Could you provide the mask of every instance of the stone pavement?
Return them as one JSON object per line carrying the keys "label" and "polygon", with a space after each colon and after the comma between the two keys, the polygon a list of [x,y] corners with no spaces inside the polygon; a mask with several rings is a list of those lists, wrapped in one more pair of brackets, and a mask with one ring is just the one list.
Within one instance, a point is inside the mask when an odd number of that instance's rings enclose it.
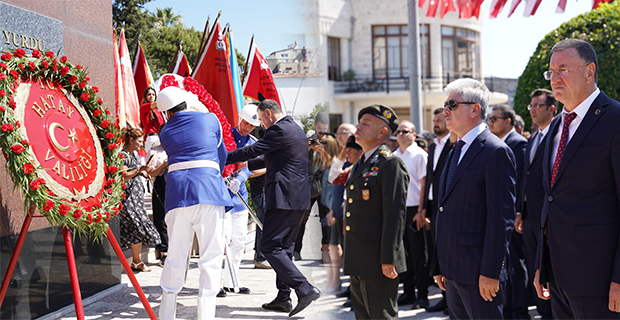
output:
{"label": "stone pavement", "polygon": [[[230,294],[226,297],[217,299],[216,319],[225,319],[234,318],[251,320],[256,319],[289,319],[287,313],[273,312],[262,309],[261,305],[272,300],[277,292],[275,288],[275,271],[268,269],[254,269],[253,260],[253,250],[245,253],[238,277],[241,285],[251,288],[251,295]],[[84,301],[84,311],[87,319],[149,319],[127,276],[123,274],[122,283]],[[308,221],[302,252],[302,260],[294,262],[311,283],[320,288],[325,284],[326,272],[321,262],[320,241],[321,235],[319,217],[311,216]],[[354,313],[350,309],[341,307],[347,298],[337,298],[333,295],[325,294],[294,318],[317,319],[325,320],[336,319],[355,319]],[[177,302],[177,319],[196,319],[196,301],[199,273],[196,256],[190,260],[190,267],[184,289],[180,292]],[[149,273],[136,273],[136,277],[140,283],[151,306],[157,316],[161,299],[161,290],[159,283],[162,268],[153,262],[150,266],[153,271]],[[410,305],[400,307],[399,315],[400,319],[449,319],[442,313],[427,313],[422,310],[409,310]],[[73,304],[54,313],[39,319],[76,319]],[[430,291],[431,304],[435,303],[441,296],[438,288],[433,286]],[[348,277],[344,277],[344,284],[348,286]],[[537,316],[536,311],[530,311],[532,317]],[[156,261],[154,257],[148,261]],[[292,303],[296,305],[296,297]]]}

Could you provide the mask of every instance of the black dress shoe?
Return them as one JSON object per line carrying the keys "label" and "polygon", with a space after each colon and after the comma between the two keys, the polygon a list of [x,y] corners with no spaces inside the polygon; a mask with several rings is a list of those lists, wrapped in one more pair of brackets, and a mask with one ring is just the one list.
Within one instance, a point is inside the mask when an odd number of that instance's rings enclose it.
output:
{"label": "black dress shoe", "polygon": [[413,304],[411,310],[412,308],[412,310],[425,308],[429,306],[429,302],[428,298],[418,298]]}
{"label": "black dress shoe", "polygon": [[[245,287],[239,287],[239,294],[250,294],[251,292],[251,290],[249,288]],[[224,287],[223,290],[227,292],[234,293],[234,288],[226,287]]]}
{"label": "black dress shoe", "polygon": [[414,303],[416,301],[415,297],[410,296],[406,294],[402,294],[398,297],[397,301],[398,305],[405,305]]}
{"label": "black dress shoe", "polygon": [[219,292],[216,296],[219,297],[226,297],[227,295],[226,291],[222,288],[221,288]]}
{"label": "black dress shoe", "polygon": [[349,297],[351,296],[350,287],[347,287],[345,290],[339,293],[335,294],[336,297],[340,298],[345,297]]}
{"label": "black dress shoe", "polygon": [[427,307],[424,309],[428,312],[438,312],[442,311],[447,310],[447,303],[445,299],[446,298],[442,298],[438,303],[432,306]]}
{"label": "black dress shoe", "polygon": [[289,312],[293,309],[291,299],[284,301],[278,301],[274,300],[268,303],[262,304],[262,308],[269,310],[285,312]]}
{"label": "black dress shoe", "polygon": [[321,295],[320,291],[315,287],[313,287],[311,291],[306,295],[302,297],[299,298],[297,306],[289,313],[289,317],[291,317],[305,309],[312,302],[318,299]]}

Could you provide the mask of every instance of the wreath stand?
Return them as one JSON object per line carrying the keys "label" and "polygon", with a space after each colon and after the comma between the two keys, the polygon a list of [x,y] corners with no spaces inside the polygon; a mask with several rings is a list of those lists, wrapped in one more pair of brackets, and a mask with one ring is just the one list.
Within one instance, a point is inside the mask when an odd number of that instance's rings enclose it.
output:
{"label": "wreath stand", "polygon": [[[63,226],[63,235],[68,266],[70,276],[76,315],[77,320],[84,320],[84,313],[75,260],[70,229]],[[30,224],[33,217],[44,217],[42,216],[34,216],[34,206],[32,206],[25,218],[13,252],[10,260],[8,268],[4,276],[0,292],[0,307],[1,307],[8,288],[9,283],[16,265],[19,256]],[[158,320],[145,296],[126,259],[120,247],[111,230],[108,225],[106,234],[109,241],[122,266],[129,278],[145,309],[151,320]]]}

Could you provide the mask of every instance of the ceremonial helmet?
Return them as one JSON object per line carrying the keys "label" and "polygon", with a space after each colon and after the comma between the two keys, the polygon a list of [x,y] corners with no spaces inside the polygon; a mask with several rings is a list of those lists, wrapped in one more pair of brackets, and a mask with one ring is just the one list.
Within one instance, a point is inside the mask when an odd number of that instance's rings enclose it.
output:
{"label": "ceremonial helmet", "polygon": [[161,90],[158,95],[157,100],[157,107],[159,111],[163,112],[173,108],[182,103],[187,101],[188,95],[187,97],[187,92],[177,87],[173,86],[169,86]]}
{"label": "ceremonial helmet", "polygon": [[260,121],[258,120],[257,111],[257,106],[253,104],[248,104],[243,107],[243,108],[239,113],[239,117],[254,126],[260,126]]}

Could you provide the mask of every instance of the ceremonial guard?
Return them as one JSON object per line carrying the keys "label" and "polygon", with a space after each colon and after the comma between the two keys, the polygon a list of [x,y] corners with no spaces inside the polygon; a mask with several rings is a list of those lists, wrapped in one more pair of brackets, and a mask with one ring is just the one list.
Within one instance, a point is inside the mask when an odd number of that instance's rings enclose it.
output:
{"label": "ceremonial guard", "polygon": [[175,87],[167,87],[160,91],[158,102],[158,109],[166,112],[169,120],[160,131],[160,141],[168,156],[169,167],[167,176],[165,206],[169,238],[169,252],[162,274],[160,284],[163,290],[160,312],[160,319],[175,319],[176,298],[183,286],[187,260],[195,231],[200,245],[200,257],[198,262],[200,273],[197,319],[211,319],[215,317],[216,299],[221,279],[221,264],[223,260],[224,237],[222,233],[225,209],[233,204],[221,174],[225,164],[227,154],[220,123],[215,115],[187,110],[187,102],[192,94]]}
{"label": "ceremonial guard", "polygon": [[405,225],[407,190],[409,176],[402,160],[393,154],[383,143],[398,127],[398,118],[390,107],[382,105],[372,105],[361,110],[358,116],[359,122],[355,136],[356,141],[362,148],[364,153],[361,159],[354,166],[345,187],[347,197],[344,222],[345,228],[344,273],[351,275],[351,292],[356,319],[398,319],[397,301],[398,285],[398,274],[406,271],[405,254],[403,239]]}
{"label": "ceremonial guard", "polygon": [[[238,274],[245,247],[247,235],[248,215],[248,211],[242,201],[236,194],[238,193],[247,204],[248,198],[248,193],[244,182],[249,178],[253,171],[244,168],[234,173],[230,178],[228,185],[234,205],[233,209],[225,216],[226,253],[229,263],[225,263],[223,278],[223,287],[217,295],[219,297],[225,297],[228,292],[234,292],[235,288],[232,277],[230,268],[232,264],[232,272]],[[257,115],[257,106],[253,104],[247,104],[239,113],[240,118],[238,126],[232,129],[232,133],[236,143],[237,149],[254,144],[256,140],[250,133],[255,127],[260,125]],[[239,294],[250,294],[250,289],[242,286],[238,283]]]}

